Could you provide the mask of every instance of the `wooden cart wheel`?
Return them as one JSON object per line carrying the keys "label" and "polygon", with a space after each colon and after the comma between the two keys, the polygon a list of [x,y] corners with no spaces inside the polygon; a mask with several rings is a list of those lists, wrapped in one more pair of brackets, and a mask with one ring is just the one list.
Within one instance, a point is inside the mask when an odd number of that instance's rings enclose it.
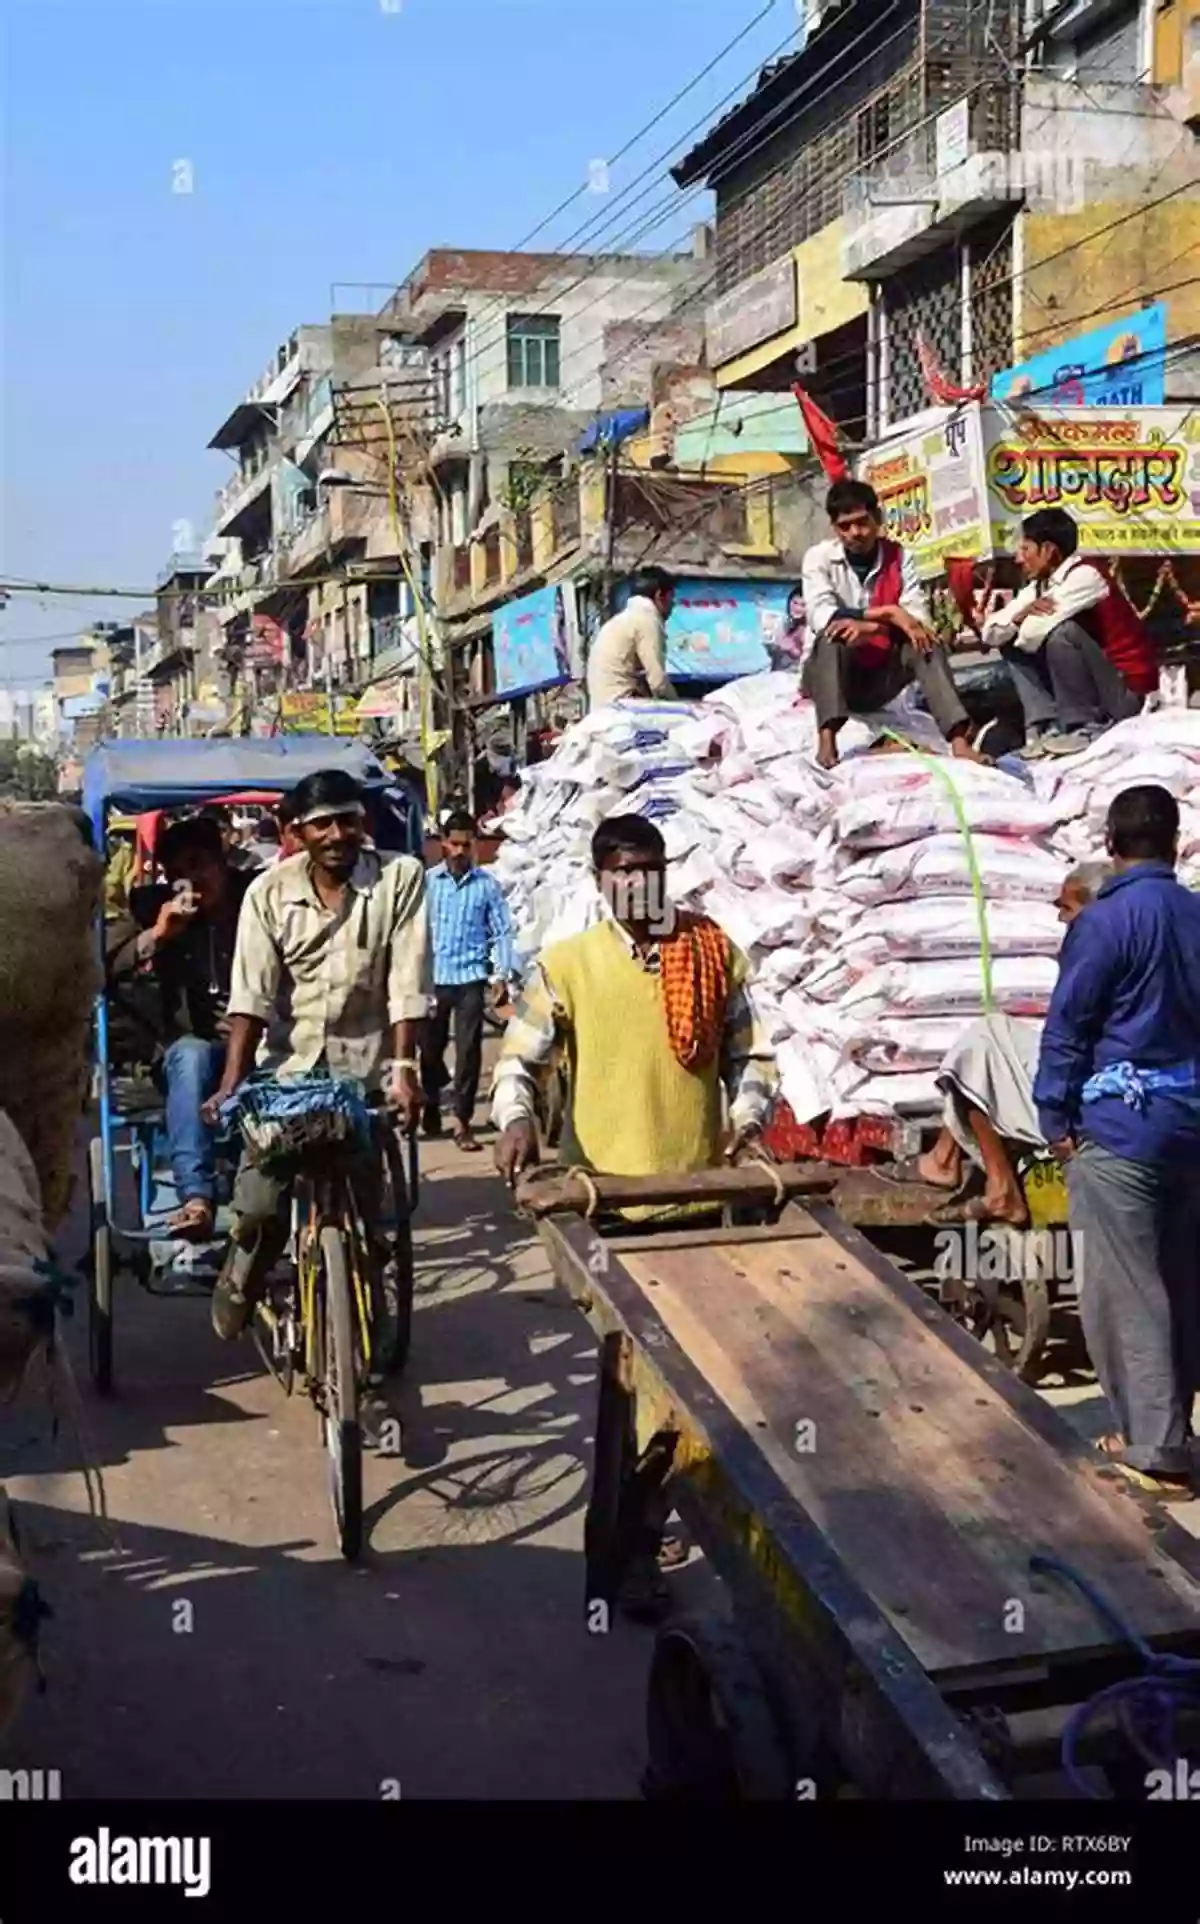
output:
{"label": "wooden cart wheel", "polygon": [[972,1333],[981,1341],[990,1334],[997,1359],[1025,1382],[1035,1382],[1051,1324],[1051,1305],[1050,1292],[1045,1277],[1030,1274],[1017,1282],[1005,1282],[999,1285],[993,1302],[979,1294],[973,1296],[967,1314]]}
{"label": "wooden cart wheel", "polygon": [[648,1682],[647,1721],[649,1764],[642,1788],[650,1799],[703,1802],[788,1801],[793,1795],[792,1773],[761,1672],[735,1627],[718,1617],[678,1619],[658,1633]]}

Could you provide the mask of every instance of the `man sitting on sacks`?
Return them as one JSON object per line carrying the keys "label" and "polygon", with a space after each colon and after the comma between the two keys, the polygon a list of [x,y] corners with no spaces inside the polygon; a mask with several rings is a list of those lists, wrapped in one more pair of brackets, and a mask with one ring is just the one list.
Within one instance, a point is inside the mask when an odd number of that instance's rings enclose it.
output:
{"label": "man sitting on sacks", "polygon": [[108,985],[117,1009],[137,1018],[151,1043],[155,1038],[144,1008],[146,977],[157,991],[161,1054],[155,1065],[166,1094],[166,1128],[179,1208],[168,1224],[170,1235],[202,1244],[213,1239],[215,1216],[214,1134],[201,1117],[202,1105],[218,1084],[225,1057],[226,1012],[240,907],[255,872],[233,868],[227,859],[220,823],[208,816],[193,816],[171,824],[162,835],[157,854],[167,878],[166,885],[132,890],[129,916],[110,925],[106,941]]}
{"label": "man sitting on sacks", "polygon": [[[536,1111],[540,1079],[564,1053],[569,1063],[570,1103],[560,1152],[563,1162],[621,1175],[671,1174],[711,1168],[760,1140],[777,1086],[774,1055],[748,990],[749,963],[712,920],[676,912],[666,897],[666,851],[660,830],[644,816],[624,815],[602,821],[592,837],[592,865],[606,912],[591,928],[546,948],[531,971],[504,1039],[493,1083],[493,1119],[499,1131],[497,1166],[510,1183],[538,1158]],[[630,1220],[651,1220],[683,1213],[677,1204],[621,1211]]]}
{"label": "man sitting on sacks", "polygon": [[1155,644],[1136,611],[1099,565],[1078,556],[1078,527],[1067,510],[1045,507],[1025,518],[1016,553],[1028,583],[1007,605],[988,616],[980,636],[985,645],[1000,648],[1023,706],[1026,740],[1019,754],[1027,760],[1079,752],[1115,723],[1135,716],[1159,681]]}
{"label": "man sitting on sacks", "polygon": [[816,706],[818,729],[817,761],[824,768],[832,768],[838,761],[836,736],[849,715],[878,713],[916,679],[934,720],[957,757],[982,761],[970,740],[971,723],[951,678],[946,652],[932,632],[930,616],[911,556],[883,534],[883,516],[875,489],[860,481],[843,478],[830,487],[825,506],[835,535],[810,547],[803,560],[802,574],[809,643],[802,673],[802,689]]}
{"label": "man sitting on sacks", "polygon": [[[951,1191],[951,1200],[932,1216],[937,1223],[997,1223],[1023,1229],[1030,1225],[1028,1205],[1012,1159],[1013,1148],[1045,1149],[1033,1093],[1041,1030],[1040,1022],[994,1013],[972,1023],[942,1061],[937,1080],[944,1098],[943,1125],[934,1145],[925,1153],[906,1162],[882,1166],[877,1173],[889,1180]],[[1065,879],[1057,903],[1060,920],[1069,928],[1116,873],[1110,863],[1096,861],[1077,866]],[[984,1185],[982,1194],[971,1193],[981,1169]]]}

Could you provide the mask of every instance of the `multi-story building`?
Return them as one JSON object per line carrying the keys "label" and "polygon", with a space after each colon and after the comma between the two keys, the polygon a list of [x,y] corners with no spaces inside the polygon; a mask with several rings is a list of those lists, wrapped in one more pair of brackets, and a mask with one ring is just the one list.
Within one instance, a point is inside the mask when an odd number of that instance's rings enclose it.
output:
{"label": "multi-story building", "polygon": [[[786,388],[802,369],[806,385],[855,440],[870,440],[929,407],[928,359],[954,384],[974,384],[1151,299],[1167,302],[1170,338],[1182,343],[1200,331],[1200,293],[1182,265],[1200,244],[1197,154],[1185,82],[1187,39],[1178,20],[1195,0],[1026,0],[902,0],[881,10],[859,0],[821,13],[802,51],[765,69],[754,92],[721,120],[674,171],[680,186],[708,183],[716,192],[716,270],[709,324],[709,355],[720,387]],[[1181,353],[1170,362],[1176,392],[1191,392],[1195,377]]]}
{"label": "multi-story building", "polygon": [[236,471],[218,495],[211,546],[220,556],[205,585],[205,600],[215,606],[221,633],[213,650],[227,686],[261,703],[309,681],[310,590],[312,573],[333,567],[341,548],[340,509],[329,509],[317,486],[340,384],[371,375],[380,366],[380,332],[375,316],[343,315],[325,324],[299,327],[279,349],[261,378],[230,412],[208,445],[236,458]]}

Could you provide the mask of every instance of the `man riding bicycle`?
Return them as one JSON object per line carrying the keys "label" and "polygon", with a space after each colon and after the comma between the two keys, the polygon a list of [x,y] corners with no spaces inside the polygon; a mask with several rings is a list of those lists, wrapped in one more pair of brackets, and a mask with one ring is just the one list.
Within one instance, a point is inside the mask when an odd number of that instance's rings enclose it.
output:
{"label": "man riding bicycle", "polygon": [[[414,1131],[420,1121],[419,1037],[431,992],[424,868],[419,859],[366,849],[364,800],[359,784],[342,770],[309,775],[293,792],[292,827],[302,850],[258,877],[244,897],[233,965],[226,1064],[219,1087],[206,1108],[212,1120],[255,1065],[271,1075],[289,1077],[325,1071],[381,1091],[406,1128]],[[288,1185],[242,1157],[232,1196],[236,1220],[228,1256],[213,1296],[213,1324],[219,1336],[230,1341],[241,1335],[264,1280],[286,1245]],[[378,1221],[382,1172],[374,1153],[362,1157],[351,1173],[367,1223]]]}

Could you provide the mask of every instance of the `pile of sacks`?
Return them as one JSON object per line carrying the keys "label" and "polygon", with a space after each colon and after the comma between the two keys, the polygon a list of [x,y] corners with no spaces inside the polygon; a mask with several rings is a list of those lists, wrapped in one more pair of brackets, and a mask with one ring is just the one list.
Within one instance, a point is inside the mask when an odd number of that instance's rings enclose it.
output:
{"label": "pile of sacks", "polygon": [[1043,1017],[1055,982],[1062,929],[1054,902],[1070,867],[1103,854],[1104,817],[1113,795],[1136,782],[1159,782],[1177,795],[1183,814],[1183,876],[1200,885],[1200,711],[1160,709],[1121,724],[1077,757],[1027,766],[1014,758],[993,769],[950,758],[929,718],[904,697],[884,714],[845,725],[838,768],[824,772],[815,762],[816,718],[790,675],[766,674],[731,683],[697,706],[631,703],[596,712],[570,731],[551,760],[531,769],[495,867],[516,920],[520,959],[596,920],[601,908],[587,868],[588,841],[596,822],[613,813],[644,812],[658,823],[667,842],[673,899],[711,915],[752,960],[756,995],[778,1052],[783,1093],[799,1122],[863,1115],[903,1116],[935,1109],[937,1065],[968,1022],[991,1006],[1021,1017]]}
{"label": "pile of sacks", "polygon": [[75,1135],[87,1085],[89,1024],[99,976],[92,926],[104,875],[98,857],[85,846],[71,813],[59,805],[0,803],[0,1108],[11,1118],[33,1161],[48,1225],[57,1223],[69,1202]]}

